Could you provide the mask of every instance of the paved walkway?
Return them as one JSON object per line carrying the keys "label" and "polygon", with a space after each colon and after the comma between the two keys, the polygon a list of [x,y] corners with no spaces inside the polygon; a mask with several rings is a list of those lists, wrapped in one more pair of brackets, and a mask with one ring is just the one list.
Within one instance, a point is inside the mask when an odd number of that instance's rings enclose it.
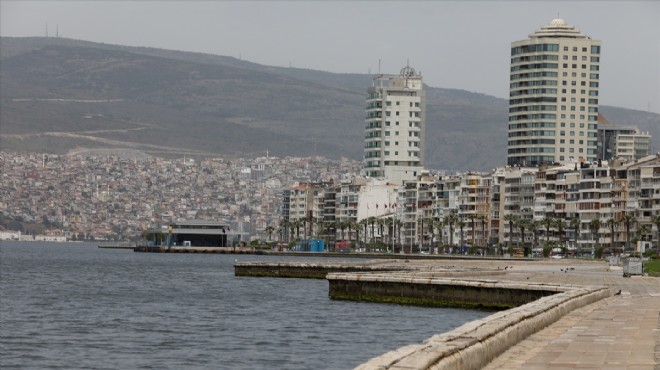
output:
{"label": "paved walkway", "polygon": [[[520,369],[531,370],[550,369],[554,370],[569,369],[601,369],[660,370],[660,278],[644,277],[623,278],[621,269],[611,272],[605,264],[590,261],[562,260],[541,261],[532,263],[512,260],[501,261],[443,261],[456,267],[506,270],[506,275],[492,275],[492,279],[563,284],[605,286],[609,287],[613,296],[569,313],[558,321],[517,344],[492,361],[485,369]],[[415,264],[433,266],[439,263],[415,261]],[[480,275],[481,279],[489,276]]]}
{"label": "paved walkway", "polygon": [[610,273],[600,273],[574,272],[567,273],[555,272],[549,276],[534,276],[546,280],[575,284],[609,285],[612,290],[620,289],[622,293],[571,312],[553,324],[531,336],[505,352],[490,363],[485,369],[524,369],[528,370],[551,369],[611,369],[660,370],[660,279],[644,277],[622,278],[620,272]]}

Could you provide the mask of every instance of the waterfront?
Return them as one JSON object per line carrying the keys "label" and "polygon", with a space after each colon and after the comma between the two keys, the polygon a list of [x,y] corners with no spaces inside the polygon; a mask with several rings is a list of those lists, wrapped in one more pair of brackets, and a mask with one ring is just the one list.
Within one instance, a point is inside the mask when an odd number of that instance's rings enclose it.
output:
{"label": "waterfront", "polygon": [[328,282],[322,280],[233,277],[233,261],[284,260],[280,257],[235,255],[157,254],[102,249],[86,244],[11,243],[3,241],[0,248],[0,290],[2,294],[2,335],[0,347],[3,368],[208,368],[245,369],[266,368],[289,369],[336,369],[351,368],[373,357],[407,344],[416,343],[469,321],[486,316],[487,312],[452,309],[437,309],[328,300]]}

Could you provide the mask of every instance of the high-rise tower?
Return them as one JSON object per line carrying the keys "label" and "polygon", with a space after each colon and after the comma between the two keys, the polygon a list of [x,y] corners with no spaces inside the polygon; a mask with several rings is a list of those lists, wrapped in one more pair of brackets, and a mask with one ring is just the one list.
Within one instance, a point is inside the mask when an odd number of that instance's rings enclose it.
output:
{"label": "high-rise tower", "polygon": [[592,162],[597,159],[597,129],[600,53],[600,41],[591,39],[561,19],[553,19],[549,24],[530,35],[528,39],[512,42],[511,48],[510,89],[508,139],[508,165],[535,166],[544,163],[562,162],[582,160]]}
{"label": "high-rise tower", "polygon": [[423,168],[424,135],[425,127],[425,100],[421,73],[417,73],[413,68],[406,66],[401,70],[399,75],[379,75],[373,79],[373,86],[369,88],[366,105],[364,164],[363,165],[364,174],[370,177],[381,178],[401,184],[405,180],[413,180]]}

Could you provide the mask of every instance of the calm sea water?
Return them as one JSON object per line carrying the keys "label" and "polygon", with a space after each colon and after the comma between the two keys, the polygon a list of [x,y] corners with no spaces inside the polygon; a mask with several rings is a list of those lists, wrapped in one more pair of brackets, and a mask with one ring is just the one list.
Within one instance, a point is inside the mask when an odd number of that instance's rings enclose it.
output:
{"label": "calm sea water", "polygon": [[0,367],[7,369],[17,368],[172,369],[190,368],[227,369],[340,369],[351,368],[375,356],[404,345],[422,341],[427,338],[488,314],[484,312],[468,310],[409,307],[397,305],[333,301],[328,298],[328,282],[323,280],[234,277],[233,261],[284,260],[276,257],[254,256],[135,253],[129,250],[97,249],[96,245],[0,242]]}

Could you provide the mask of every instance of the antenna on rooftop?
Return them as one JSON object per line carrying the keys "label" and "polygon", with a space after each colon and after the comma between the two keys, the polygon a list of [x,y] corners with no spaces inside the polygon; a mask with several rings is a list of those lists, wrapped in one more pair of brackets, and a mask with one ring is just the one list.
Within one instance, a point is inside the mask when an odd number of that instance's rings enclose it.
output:
{"label": "antenna on rooftop", "polygon": [[379,59],[378,66],[378,73],[380,76],[381,72],[381,59]]}
{"label": "antenna on rooftop", "polygon": [[56,37],[59,38],[59,26],[60,25],[56,24]]}
{"label": "antenna on rooftop", "polygon": [[45,26],[45,37],[49,37],[48,30],[48,24],[46,21]]}

